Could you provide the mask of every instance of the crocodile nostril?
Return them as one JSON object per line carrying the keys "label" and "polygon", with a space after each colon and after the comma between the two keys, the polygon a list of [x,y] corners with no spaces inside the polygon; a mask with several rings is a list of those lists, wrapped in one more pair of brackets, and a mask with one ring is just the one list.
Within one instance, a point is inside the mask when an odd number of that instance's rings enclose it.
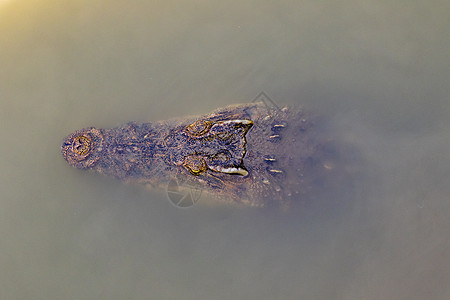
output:
{"label": "crocodile nostril", "polygon": [[91,148],[91,139],[88,137],[84,135],[83,135],[75,138],[72,144],[72,148],[75,153],[81,156],[85,156],[86,155],[90,152]]}

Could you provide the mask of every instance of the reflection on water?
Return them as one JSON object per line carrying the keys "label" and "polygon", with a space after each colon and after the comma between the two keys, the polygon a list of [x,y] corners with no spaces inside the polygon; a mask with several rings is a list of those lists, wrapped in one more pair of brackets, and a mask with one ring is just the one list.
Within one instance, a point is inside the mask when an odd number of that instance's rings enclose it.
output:
{"label": "reflection on water", "polygon": [[[449,299],[450,291],[446,284],[450,275],[448,179],[450,168],[449,150],[448,45],[448,5],[436,0],[425,4],[392,2],[323,4],[316,1],[266,3],[261,1],[233,2],[172,1],[161,3],[150,1],[75,1],[23,0],[0,5],[0,155],[0,298],[93,299],[203,298],[210,299],[251,298],[281,299]],[[176,209],[167,199],[166,193],[129,185],[67,167],[59,152],[62,137],[76,129],[86,127],[110,128],[130,121],[144,122],[209,112],[216,108],[253,99],[262,89],[283,105],[301,105],[328,120],[338,138],[356,146],[362,158],[361,175],[351,186],[345,181],[338,193],[323,193],[288,212],[206,205],[207,199],[188,209]]]}

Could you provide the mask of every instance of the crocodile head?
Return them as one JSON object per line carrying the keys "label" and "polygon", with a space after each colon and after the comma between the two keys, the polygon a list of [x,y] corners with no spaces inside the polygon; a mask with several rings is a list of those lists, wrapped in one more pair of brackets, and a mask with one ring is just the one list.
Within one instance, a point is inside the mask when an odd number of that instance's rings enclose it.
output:
{"label": "crocodile head", "polygon": [[151,123],[140,124],[130,123],[122,127],[110,129],[97,129],[92,127],[76,131],[64,139],[61,147],[62,155],[69,164],[79,169],[93,169],[104,174],[131,181],[135,180],[156,183],[176,175],[182,170],[195,177],[209,173],[239,176],[247,176],[248,172],[243,162],[247,147],[246,134],[253,125],[253,121],[245,119],[235,119],[212,118],[208,119],[198,119],[192,123],[177,124]]}

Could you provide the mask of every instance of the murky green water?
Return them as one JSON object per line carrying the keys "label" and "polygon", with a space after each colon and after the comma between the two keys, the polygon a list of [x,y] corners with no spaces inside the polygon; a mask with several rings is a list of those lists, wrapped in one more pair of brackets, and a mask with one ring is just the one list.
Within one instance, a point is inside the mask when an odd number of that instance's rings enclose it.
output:
{"label": "murky green water", "polygon": [[[450,74],[447,2],[438,0],[420,4],[409,1],[351,1],[335,3],[328,1],[281,1],[274,3],[263,1],[43,1],[0,1],[0,299],[446,299],[450,298],[450,212],[448,179],[450,172],[450,107],[448,81]],[[150,191],[70,168],[60,155],[61,140],[73,130],[89,126],[112,127],[132,120],[142,122],[209,112],[215,108],[234,103],[249,102],[263,90],[281,105],[300,105],[331,120],[337,132],[360,149],[367,165],[356,187],[342,187],[352,192],[315,199],[300,211],[283,212],[208,205],[201,202],[190,209],[177,209],[168,201],[164,191]]]}

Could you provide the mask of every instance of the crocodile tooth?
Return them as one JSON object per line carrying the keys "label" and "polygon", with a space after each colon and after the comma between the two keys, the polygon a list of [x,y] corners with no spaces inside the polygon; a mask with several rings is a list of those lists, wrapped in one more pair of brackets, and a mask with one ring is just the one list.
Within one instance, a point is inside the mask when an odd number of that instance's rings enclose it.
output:
{"label": "crocodile tooth", "polygon": [[230,174],[234,174],[239,175],[246,176],[248,175],[248,171],[242,168],[238,167],[226,167],[226,168],[219,166],[214,166],[209,168],[211,169],[211,170],[223,173]]}

